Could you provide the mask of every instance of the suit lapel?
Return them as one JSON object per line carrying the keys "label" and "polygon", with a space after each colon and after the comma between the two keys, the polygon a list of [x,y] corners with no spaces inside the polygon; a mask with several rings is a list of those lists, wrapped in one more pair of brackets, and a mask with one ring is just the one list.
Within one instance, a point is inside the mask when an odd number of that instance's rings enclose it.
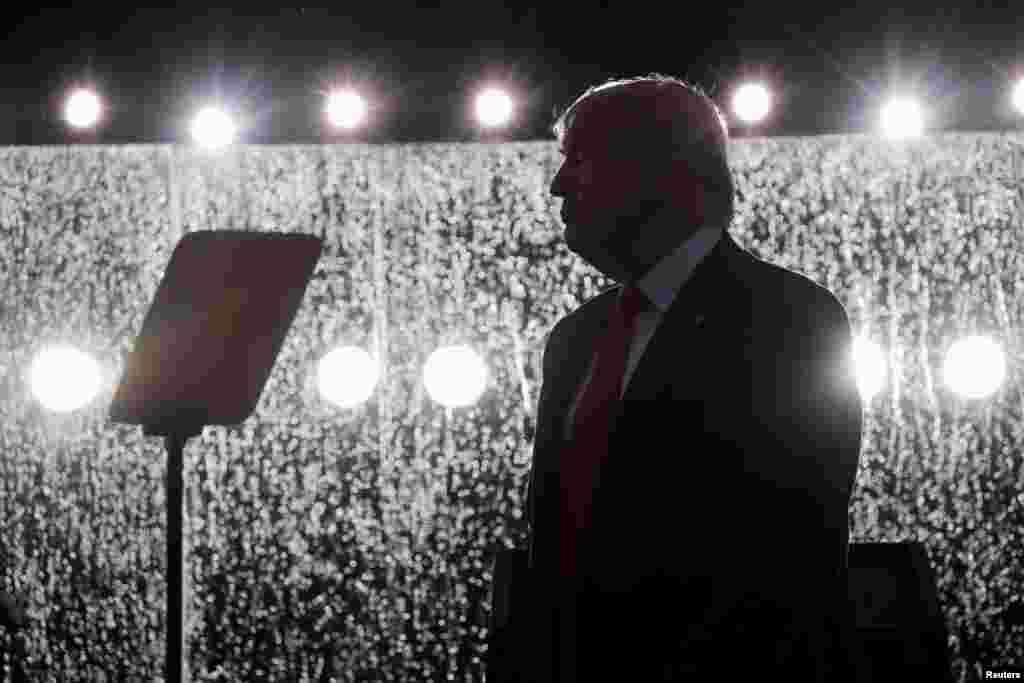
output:
{"label": "suit lapel", "polygon": [[[695,358],[687,349],[727,347],[730,343],[733,334],[742,335],[750,320],[740,319],[748,309],[742,302],[743,288],[737,268],[742,269],[744,264],[737,263],[745,254],[726,233],[705,260],[701,262],[680,291],[644,350],[622,400],[615,404],[610,421],[612,445],[606,461],[597,463],[594,473],[594,506],[600,506],[600,499],[608,493],[602,491],[602,473],[616,466],[616,460],[624,456],[616,443],[629,447],[637,443],[636,435],[625,433],[619,427],[631,411],[650,411],[649,400],[656,399],[666,387],[680,380],[689,364],[725,362],[720,358]],[[701,339],[701,335],[722,335],[721,342]]]}
{"label": "suit lapel", "polygon": [[561,440],[565,430],[565,424],[572,401],[585,376],[592,357],[595,340],[603,334],[620,287],[614,285],[587,302],[578,311],[572,325],[567,327],[566,338],[561,340],[557,348],[555,366],[559,369],[552,387],[552,394],[550,398],[550,408],[547,412],[552,422],[549,426],[556,440]]}
{"label": "suit lapel", "polygon": [[[617,402],[610,427],[614,430],[624,411],[644,409],[644,398],[657,396],[664,386],[676,380],[680,364],[694,359],[681,356],[681,342],[694,335],[716,328],[715,321],[727,320],[731,324],[716,327],[725,333],[736,324],[748,324],[736,318],[746,309],[741,300],[747,288],[742,275],[749,270],[752,257],[743,250],[725,233],[717,245],[699,265],[680,291],[646,348],[627,388],[623,401]],[[560,453],[564,445],[565,421],[575,393],[583,379],[592,356],[595,341],[605,328],[621,286],[614,286],[602,292],[574,312],[550,350],[554,357],[548,361],[554,370],[550,386],[541,397],[537,442],[543,445],[534,464],[534,493],[547,512],[538,514],[540,519],[557,519],[557,502],[560,474]],[[595,485],[600,489],[601,470],[606,463],[600,463],[595,472]],[[542,552],[557,553],[557,533],[549,537],[556,545]],[[595,491],[595,505],[599,505],[600,491]]]}
{"label": "suit lapel", "polygon": [[[617,402],[611,417],[612,429],[624,411],[644,397],[654,395],[677,375],[672,370],[680,364],[680,343],[709,328],[716,328],[715,322],[725,316],[733,317],[744,307],[736,305],[736,299],[742,292],[741,276],[747,255],[725,231],[714,248],[698,266],[679,292],[650,340],[635,370],[622,401]],[[556,443],[562,443],[569,409],[592,357],[595,342],[605,329],[622,286],[616,285],[605,290],[579,308],[556,348],[555,366],[558,370],[544,414],[547,418],[546,435]],[[547,463],[553,472],[558,470],[557,460]]]}
{"label": "suit lapel", "polygon": [[[613,425],[631,401],[654,394],[673,379],[673,374],[665,370],[679,364],[680,342],[707,329],[717,329],[719,320],[728,315],[730,324],[738,323],[733,318],[743,307],[737,299],[743,295],[742,275],[747,254],[726,231],[714,248],[698,266],[679,292],[646,347],[632,376],[622,401],[618,402],[612,416]],[[595,342],[605,330],[622,286],[616,285],[603,291],[577,311],[577,318],[567,330],[568,338],[561,343],[557,366],[560,370],[552,390],[550,414],[556,423],[551,426],[559,439],[563,433],[568,410],[591,360]]]}
{"label": "suit lapel", "polygon": [[671,370],[687,359],[681,356],[681,351],[699,335],[724,328],[722,322],[727,318],[727,326],[744,323],[734,318],[744,308],[738,299],[743,292],[739,278],[743,266],[739,262],[745,253],[726,232],[708,255],[697,267],[679,292],[644,350],[619,407],[620,412],[638,399],[654,395],[675,377]]}

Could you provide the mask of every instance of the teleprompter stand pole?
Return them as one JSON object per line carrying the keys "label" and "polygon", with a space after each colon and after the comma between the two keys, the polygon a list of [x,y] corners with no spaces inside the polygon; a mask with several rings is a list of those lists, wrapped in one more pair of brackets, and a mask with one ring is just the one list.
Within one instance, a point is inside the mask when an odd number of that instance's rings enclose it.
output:
{"label": "teleprompter stand pole", "polygon": [[195,427],[175,427],[145,426],[143,433],[148,436],[164,436],[167,455],[167,462],[165,478],[166,506],[166,640],[164,669],[166,681],[178,683],[187,679],[187,670],[184,665],[185,659],[185,642],[184,625],[186,620],[184,586],[183,521],[184,490],[183,477],[183,451],[187,439],[202,433],[202,425]]}
{"label": "teleprompter stand pole", "polygon": [[166,487],[167,628],[165,678],[169,683],[188,681],[184,626],[185,618],[183,531],[183,453],[186,440],[201,433],[206,425],[238,426],[253,413],[323,248],[323,238],[308,235],[229,230],[190,232],[178,243],[126,364],[125,374],[115,393],[110,412],[110,421],[143,426],[144,436],[163,436],[167,450]]}

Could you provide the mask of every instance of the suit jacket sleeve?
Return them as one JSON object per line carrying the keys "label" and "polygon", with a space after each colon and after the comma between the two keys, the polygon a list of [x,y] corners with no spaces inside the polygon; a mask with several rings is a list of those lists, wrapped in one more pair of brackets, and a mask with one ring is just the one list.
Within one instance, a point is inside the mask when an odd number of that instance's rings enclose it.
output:
{"label": "suit jacket sleeve", "polygon": [[[809,432],[814,447],[827,458],[822,463],[825,518],[825,534],[834,540],[834,609],[826,614],[828,626],[833,630],[835,651],[831,663],[835,669],[842,670],[849,680],[857,679],[856,664],[864,656],[857,638],[853,608],[849,600],[848,552],[849,546],[849,506],[859,466],[864,420],[863,402],[858,387],[853,355],[853,334],[845,309],[837,301],[828,323],[820,328],[819,341],[812,350],[812,358],[817,358],[821,380],[815,396],[809,397],[806,402],[808,419],[820,428]],[[833,566],[826,555],[826,567]]]}
{"label": "suit jacket sleeve", "polygon": [[534,531],[537,512],[537,495],[538,479],[541,474],[538,467],[538,456],[541,449],[542,430],[543,422],[546,417],[547,397],[550,391],[553,379],[552,359],[554,355],[551,351],[555,337],[558,323],[548,333],[545,338],[542,360],[542,381],[536,408],[534,438],[532,449],[531,467],[528,484],[526,503],[527,525],[529,540],[529,567],[535,567],[535,560],[533,553],[535,548],[534,539]]}
{"label": "suit jacket sleeve", "polygon": [[825,676],[833,668],[841,671],[853,634],[852,613],[848,601],[848,508],[858,468],[863,424],[863,409],[852,358],[852,331],[846,312],[840,303],[831,297],[819,318],[809,321],[809,328],[793,336],[796,352],[789,357],[781,369],[792,377],[792,384],[780,380],[776,386],[776,428],[763,435],[771,446],[771,457],[785,463],[789,473],[787,499],[780,521],[793,532],[777,548],[792,559],[797,571],[783,563],[768,563],[775,570],[769,573],[774,585],[782,587],[780,594],[791,598],[792,642],[784,642],[782,656],[800,656],[801,649],[825,658]]}
{"label": "suit jacket sleeve", "polygon": [[859,462],[863,424],[863,409],[852,358],[852,331],[846,313],[841,304],[834,302],[827,314],[804,338],[807,342],[795,358],[796,364],[793,374],[796,382],[785,405],[789,410],[788,419],[792,420],[791,428],[779,430],[779,447],[793,453],[794,465],[801,476],[796,481],[805,485],[805,493],[809,511],[820,511],[823,537],[832,541],[831,555],[823,556],[824,567],[836,573],[834,579],[845,581],[848,544],[848,508]]}
{"label": "suit jacket sleeve", "polygon": [[832,298],[782,329],[776,362],[765,363],[756,380],[751,420],[744,420],[742,428],[724,429],[723,447],[739,449],[753,463],[766,468],[751,480],[759,482],[740,512],[744,526],[743,557],[729,565],[733,576],[716,582],[707,619],[684,634],[683,645],[692,652],[714,642],[728,641],[730,631],[744,631],[753,623],[760,624],[762,636],[774,640],[777,671],[789,671],[809,681],[844,669],[843,659],[852,657],[848,645],[853,635],[852,615],[847,598],[848,506],[857,471],[864,412],[852,363],[852,330],[843,306]]}
{"label": "suit jacket sleeve", "polygon": [[[536,414],[532,460],[527,489],[526,504],[528,548],[522,551],[523,561],[516,561],[516,570],[505,574],[514,584],[509,586],[508,622],[500,625],[494,624],[495,632],[488,660],[488,678],[496,683],[533,683],[547,679],[551,666],[551,625],[547,610],[548,598],[539,579],[534,556],[536,545],[535,525],[538,511],[538,487],[544,472],[538,460],[545,434],[542,428],[546,415],[547,398],[553,379],[550,350],[555,332],[553,328],[545,338],[542,366],[543,376]],[[505,588],[496,586],[496,590]]]}
{"label": "suit jacket sleeve", "polygon": [[[494,564],[494,582],[492,586],[492,606],[489,647],[487,661],[487,679],[496,683],[523,683],[544,680],[543,674],[550,669],[547,633],[543,619],[544,595],[539,591],[534,570],[535,524],[537,512],[537,484],[542,473],[538,467],[539,442],[542,436],[545,400],[552,380],[549,351],[554,333],[554,328],[545,336],[542,366],[543,374],[535,421],[533,454],[524,507],[527,519],[527,548],[500,552],[503,571],[499,572],[498,562]],[[498,615],[495,609],[500,601],[508,611]]]}

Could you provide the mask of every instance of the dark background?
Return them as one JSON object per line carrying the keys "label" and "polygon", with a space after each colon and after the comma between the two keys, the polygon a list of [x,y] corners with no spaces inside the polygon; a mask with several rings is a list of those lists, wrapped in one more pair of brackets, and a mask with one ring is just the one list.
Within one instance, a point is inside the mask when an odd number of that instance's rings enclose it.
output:
{"label": "dark background", "polygon": [[[726,109],[732,85],[746,75],[767,79],[777,99],[776,110],[757,130],[747,131],[730,116],[734,134],[809,135],[871,132],[884,99],[897,89],[918,96],[933,117],[927,127],[934,130],[1000,130],[1023,125],[1008,103],[1011,83],[1022,75],[1024,20],[1014,4],[941,2],[905,6],[877,3],[587,3],[579,6],[548,2],[541,9],[489,3],[445,3],[441,9],[385,2],[334,3],[333,8],[293,6],[263,11],[221,8],[101,10],[91,5],[3,14],[0,145],[165,143],[188,140],[188,121],[200,103],[217,96],[246,114],[240,142],[317,144],[342,140],[373,142],[427,142],[477,139],[470,108],[475,91],[487,78],[512,87],[518,106],[516,123],[501,135],[510,140],[550,139],[554,114],[587,87],[612,78],[662,72],[698,82]],[[355,133],[329,133],[322,122],[323,94],[334,82],[358,85],[374,107],[367,127]],[[94,133],[74,133],[61,122],[63,100],[72,84],[87,81],[95,83],[108,106],[105,123]]]}

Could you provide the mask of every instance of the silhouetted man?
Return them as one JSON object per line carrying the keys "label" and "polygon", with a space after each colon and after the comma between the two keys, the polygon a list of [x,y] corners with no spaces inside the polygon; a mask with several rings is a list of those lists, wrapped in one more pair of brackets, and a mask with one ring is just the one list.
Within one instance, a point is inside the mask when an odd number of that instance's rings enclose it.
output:
{"label": "silhouetted man", "polygon": [[728,133],[724,118],[709,97],[682,81],[654,74],[647,78],[611,82],[587,91],[561,116],[555,128],[564,158],[550,191],[561,199],[567,247],[620,284],[605,290],[557,322],[546,340],[528,502],[530,533],[528,598],[513,608],[514,629],[524,646],[509,680],[626,682],[734,680],[833,681],[852,679],[852,612],[847,601],[848,505],[857,470],[863,416],[851,364],[851,328],[843,306],[829,291],[806,277],[753,257],[730,237],[734,190],[726,153]]}

